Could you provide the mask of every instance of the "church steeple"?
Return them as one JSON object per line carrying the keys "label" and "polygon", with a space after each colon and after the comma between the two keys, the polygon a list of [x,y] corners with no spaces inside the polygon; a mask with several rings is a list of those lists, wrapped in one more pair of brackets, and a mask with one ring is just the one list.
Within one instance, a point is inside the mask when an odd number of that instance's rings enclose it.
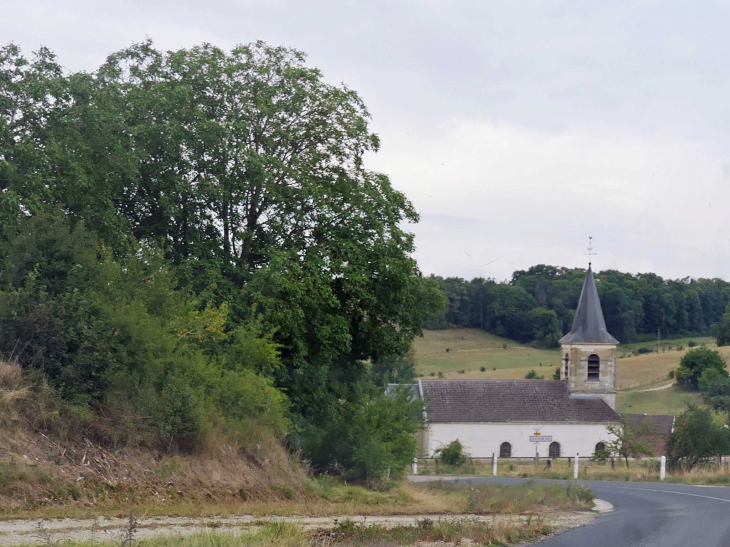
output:
{"label": "church steeple", "polygon": [[570,333],[560,339],[563,366],[561,368],[561,379],[567,380],[571,397],[592,398],[602,398],[610,407],[615,409],[616,389],[616,347],[619,342],[607,331],[605,322],[592,269],[589,265]]}
{"label": "church steeple", "polygon": [[571,331],[559,340],[559,344],[585,344],[589,343],[606,344],[618,344],[618,341],[607,331],[592,269],[589,265],[572,326]]}

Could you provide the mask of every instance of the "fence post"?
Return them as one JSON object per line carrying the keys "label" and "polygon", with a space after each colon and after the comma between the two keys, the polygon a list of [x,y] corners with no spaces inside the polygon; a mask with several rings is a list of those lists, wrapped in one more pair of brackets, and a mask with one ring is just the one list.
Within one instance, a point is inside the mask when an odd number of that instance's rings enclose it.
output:
{"label": "fence post", "polygon": [[660,461],[660,480],[664,480],[666,475],[666,456],[661,456]]}
{"label": "fence post", "polygon": [[494,452],[493,454],[493,459],[492,466],[493,476],[497,476],[498,468],[498,457]]}
{"label": "fence post", "polygon": [[418,460],[415,456],[412,465],[412,474],[417,475],[418,473]]}
{"label": "fence post", "polygon": [[579,470],[579,454],[576,454],[574,462],[574,479],[576,479],[578,478]]}

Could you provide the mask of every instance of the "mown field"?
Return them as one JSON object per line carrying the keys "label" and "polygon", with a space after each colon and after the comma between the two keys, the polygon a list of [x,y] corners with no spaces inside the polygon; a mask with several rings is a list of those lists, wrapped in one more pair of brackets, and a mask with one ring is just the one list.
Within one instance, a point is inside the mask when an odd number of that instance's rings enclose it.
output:
{"label": "mown field", "polygon": [[[436,331],[424,331],[424,336],[416,340],[414,344],[418,366],[418,373],[426,377],[441,377],[455,379],[522,379],[532,369],[549,380],[560,363],[560,353],[557,349],[549,350],[532,348],[476,329],[447,329]],[[617,403],[619,412],[659,414],[676,414],[682,412],[687,402],[701,403],[700,395],[687,393],[675,388],[666,390],[645,392],[639,391],[665,385],[672,381],[668,377],[669,372],[679,366],[679,361],[689,348],[689,340],[717,349],[713,339],[709,337],[684,338],[663,340],[661,351],[656,354],[657,342],[620,345],[617,351],[617,384],[620,391]],[[632,355],[641,348],[650,348],[654,352],[641,355]],[[730,361],[730,347],[723,347],[718,350]]]}
{"label": "mown field", "polygon": [[617,395],[617,406],[616,410],[620,413],[646,413],[652,415],[670,414],[677,415],[683,412],[688,404],[704,405],[702,397],[699,393],[688,392],[672,386],[669,390],[645,391],[638,390],[620,391]]}

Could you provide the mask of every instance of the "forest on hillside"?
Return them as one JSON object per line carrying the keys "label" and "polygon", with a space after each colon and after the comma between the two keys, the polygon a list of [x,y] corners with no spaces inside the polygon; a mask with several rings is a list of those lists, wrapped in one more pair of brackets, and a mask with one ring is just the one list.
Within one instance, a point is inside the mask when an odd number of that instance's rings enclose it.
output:
{"label": "forest on hillside", "polygon": [[[498,282],[492,279],[476,278],[469,280],[456,277],[431,277],[439,286],[448,299],[448,306],[438,317],[427,320],[424,326],[429,329],[456,327],[477,328],[524,343],[532,342],[543,347],[555,346],[559,338],[570,330],[586,273],[585,269],[537,265],[525,270],[516,271],[508,282]],[[720,279],[689,279],[669,280],[652,273],[632,274],[611,270],[594,273],[608,331],[620,341],[626,343],[656,339],[659,330],[662,337],[685,335],[709,335],[713,326],[721,320],[730,300],[730,283]]]}
{"label": "forest on hillside", "polygon": [[412,255],[414,236],[403,228],[419,219],[409,200],[392,186],[387,176],[365,168],[362,155],[378,149],[379,141],[369,128],[369,112],[353,89],[328,84],[299,51],[256,42],[225,52],[209,44],[163,53],[150,40],[114,53],[93,72],[67,72],[53,53],[44,47],[28,58],[13,44],[0,48],[0,354],[19,365],[36,386],[50,386],[80,436],[115,446],[125,443],[173,452],[204,450],[218,438],[232,442],[261,465],[270,439],[283,440],[318,468],[357,478],[378,478],[390,467],[398,474],[413,458],[418,411],[406,396],[385,398],[381,363],[398,363],[429,316],[442,310],[443,299],[435,281],[423,278]]}

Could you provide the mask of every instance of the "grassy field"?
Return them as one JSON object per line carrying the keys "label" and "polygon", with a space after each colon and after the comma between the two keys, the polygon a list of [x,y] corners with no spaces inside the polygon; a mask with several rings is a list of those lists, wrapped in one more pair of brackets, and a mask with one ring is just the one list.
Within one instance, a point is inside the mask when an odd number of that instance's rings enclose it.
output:
{"label": "grassy field", "polygon": [[[448,329],[437,331],[425,331],[423,337],[417,339],[414,344],[418,366],[418,373],[427,378],[438,378],[440,372],[445,378],[486,379],[522,379],[532,369],[549,380],[560,363],[560,354],[558,350],[544,350],[518,344],[512,341],[475,329]],[[690,349],[688,345],[690,338],[685,338],[663,340],[661,353],[656,353],[657,342],[619,345],[617,352],[617,385],[620,391],[617,403],[619,412],[659,414],[677,414],[684,410],[686,401],[701,404],[701,398],[696,394],[688,394],[675,388],[667,390],[640,393],[639,390],[664,385],[671,381],[668,377],[669,372],[678,367],[681,357]],[[691,338],[696,343],[717,349],[712,338]],[[641,355],[632,355],[641,347],[651,348],[654,352]],[[723,347],[718,350],[730,361],[730,347]]]}
{"label": "grassy field", "polygon": [[[528,371],[533,368],[548,378],[560,362],[559,350],[544,350],[527,347],[506,339],[475,329],[447,329],[436,331],[424,331],[424,336],[415,341],[414,346],[418,363],[418,372],[426,376],[437,376],[440,371],[447,378],[464,378],[509,379],[523,378]],[[485,368],[485,372],[480,371],[481,366]],[[458,372],[464,370],[463,374]]]}

